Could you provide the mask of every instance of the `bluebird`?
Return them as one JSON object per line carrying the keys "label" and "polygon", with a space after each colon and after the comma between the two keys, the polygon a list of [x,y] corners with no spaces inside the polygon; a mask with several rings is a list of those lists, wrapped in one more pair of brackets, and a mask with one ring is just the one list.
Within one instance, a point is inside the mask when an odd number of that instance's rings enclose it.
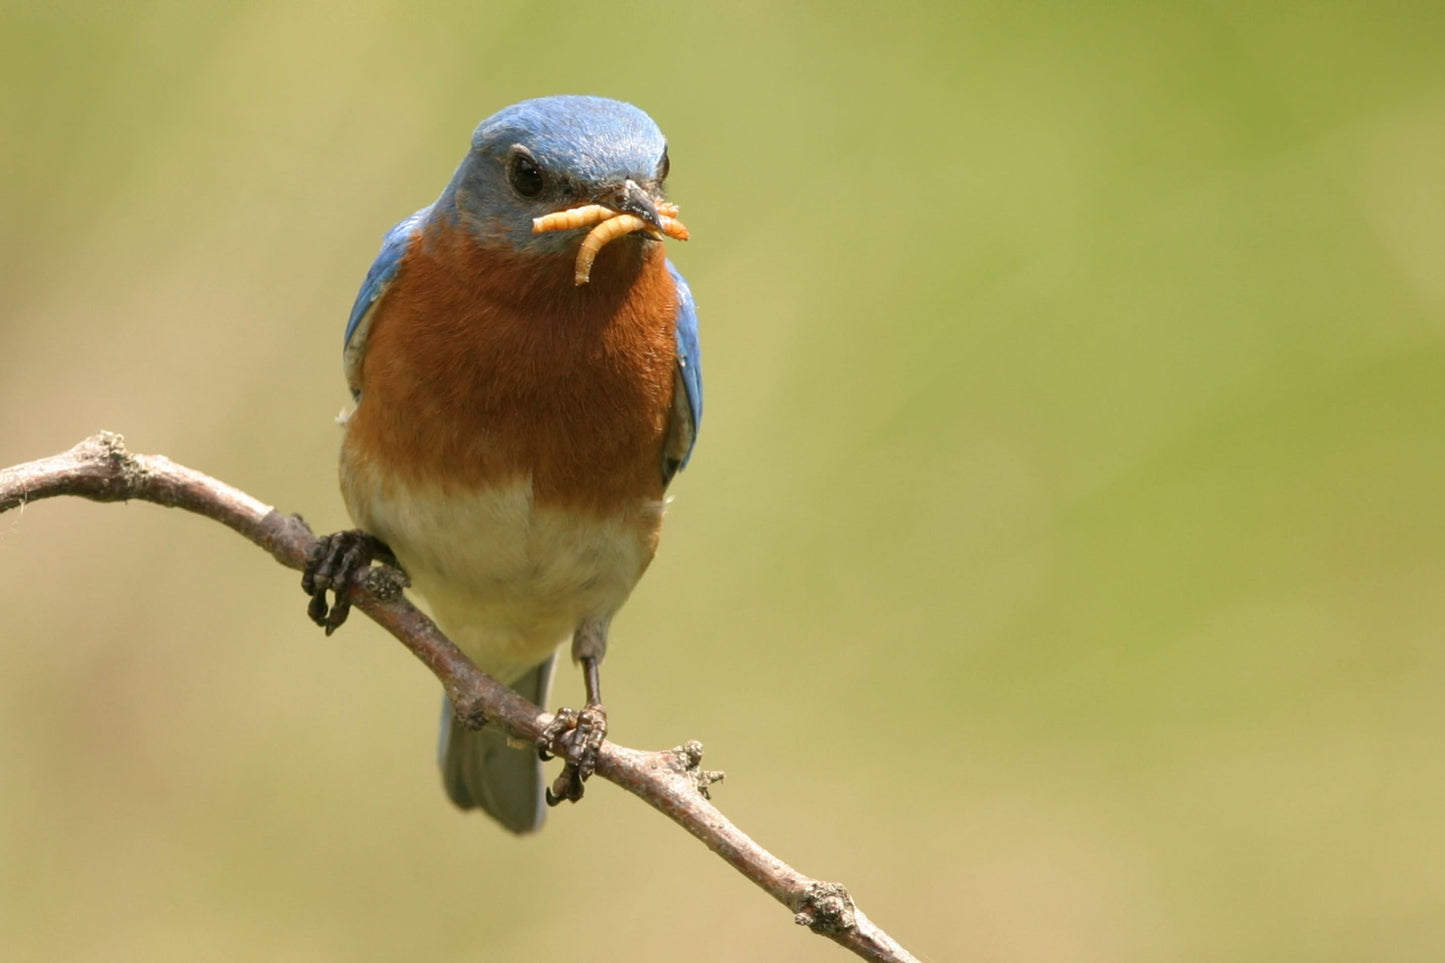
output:
{"label": "bluebird", "polygon": [[663,236],[686,237],[664,192],[669,168],[667,141],[651,117],[630,104],[592,96],[553,96],[514,104],[479,124],[464,159],[438,199],[393,227],[364,280],[346,328],[342,361],[355,406],[344,422],[339,481],[346,505],[359,530],[326,537],[304,576],[313,618],[331,630],[346,616],[344,603],[328,607],[324,593],[374,556],[400,564],[446,634],[481,668],[539,706],[547,699],[557,649],[570,638],[572,659],[585,671],[586,708],[558,711],[556,727],[583,756],[547,790],[538,751],[517,748],[494,726],[473,730],[458,722],[444,698],[438,755],[445,791],[461,809],[480,808],[514,833],[539,829],[548,803],[578,798],[606,728],[597,669],[607,650],[609,624],[655,555],[663,516],[665,490],[691,454],[702,412],[697,317],[691,290],[663,252]]}

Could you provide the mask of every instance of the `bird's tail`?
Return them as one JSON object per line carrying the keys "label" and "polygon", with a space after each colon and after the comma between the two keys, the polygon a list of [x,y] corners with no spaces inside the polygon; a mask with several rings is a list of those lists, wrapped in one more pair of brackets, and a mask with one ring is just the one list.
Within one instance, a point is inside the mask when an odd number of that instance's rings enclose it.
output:
{"label": "bird's tail", "polygon": [[[543,769],[535,749],[509,746],[505,732],[493,725],[473,730],[456,721],[450,702],[444,696],[438,757],[446,792],[453,802],[462,809],[480,808],[513,833],[527,833],[540,829],[545,815]],[[511,685],[513,689],[539,706],[545,705],[550,686],[555,654]]]}

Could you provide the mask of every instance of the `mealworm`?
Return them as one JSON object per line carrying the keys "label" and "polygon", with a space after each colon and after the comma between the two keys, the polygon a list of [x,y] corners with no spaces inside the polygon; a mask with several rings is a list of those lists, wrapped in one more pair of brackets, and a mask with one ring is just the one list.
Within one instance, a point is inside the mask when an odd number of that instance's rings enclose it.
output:
{"label": "mealworm", "polygon": [[614,216],[618,212],[599,204],[589,204],[552,213],[533,220],[533,233],[542,233],[561,230],[568,230],[596,224]]}
{"label": "mealworm", "polygon": [[[647,223],[637,216],[629,214],[620,214],[599,222],[583,240],[579,248],[575,264],[574,285],[580,286],[590,281],[590,271],[597,255],[604,246],[619,237],[639,231],[644,231],[655,237],[659,235]],[[663,215],[658,218],[662,234],[678,240],[687,240],[690,234],[684,224],[673,217]],[[675,212],[676,206],[668,205]]]}
{"label": "mealworm", "polygon": [[624,214],[600,204],[588,204],[552,213],[533,219],[533,233],[543,233],[592,226],[591,230],[580,245],[575,264],[574,284],[579,286],[590,281],[590,272],[597,255],[606,244],[626,234],[643,231],[660,240],[663,235],[679,240],[689,239],[688,229],[675,217],[679,210],[676,204],[661,201],[657,206],[659,228],[655,230],[646,222],[633,214]]}
{"label": "mealworm", "polygon": [[[662,233],[671,238],[684,241],[689,239],[689,232],[685,225],[674,217],[662,213],[659,206],[659,221]],[[667,205],[672,208],[676,211],[675,205]]]}
{"label": "mealworm", "polygon": [[624,235],[638,231],[650,230],[650,226],[639,217],[629,214],[619,214],[597,224],[583,240],[578,251],[575,268],[574,284],[578,286],[588,283],[593,262],[602,248],[611,241]]}
{"label": "mealworm", "polygon": [[[597,224],[616,215],[617,211],[600,204],[592,204],[575,207],[533,219],[533,233],[543,233],[561,230],[570,230]],[[663,232],[678,239],[686,239],[686,229],[681,227],[681,234],[676,233],[676,228],[668,231],[666,221],[675,220],[679,210],[676,204],[664,201],[657,204],[656,209],[664,226]]]}

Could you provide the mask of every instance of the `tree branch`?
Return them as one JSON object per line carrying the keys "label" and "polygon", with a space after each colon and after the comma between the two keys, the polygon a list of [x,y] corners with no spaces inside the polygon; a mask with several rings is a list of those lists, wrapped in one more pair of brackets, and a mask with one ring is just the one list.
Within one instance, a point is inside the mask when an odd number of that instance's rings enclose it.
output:
{"label": "tree branch", "polygon": [[[700,768],[703,747],[697,741],[663,752],[639,751],[604,742],[598,756],[596,774],[634,794],[678,824],[793,912],[795,921],[872,961],[918,961],[860,911],[841,884],[810,878],[777,858],[732,824],[707,798],[707,786],[722,776]],[[160,456],[130,454],[117,434],[102,432],[61,454],[0,470],[0,513],[45,498],[68,494],[103,502],[137,499],[198,513],[226,525],[264,549],[286,567],[302,569],[315,537],[300,516],[282,514],[238,489]],[[404,579],[392,569],[375,566],[358,575],[346,592],[352,603],[393,634],[440,679],[459,717],[475,728],[485,723],[501,726],[510,736],[534,743],[552,717],[479,669],[403,596]]]}

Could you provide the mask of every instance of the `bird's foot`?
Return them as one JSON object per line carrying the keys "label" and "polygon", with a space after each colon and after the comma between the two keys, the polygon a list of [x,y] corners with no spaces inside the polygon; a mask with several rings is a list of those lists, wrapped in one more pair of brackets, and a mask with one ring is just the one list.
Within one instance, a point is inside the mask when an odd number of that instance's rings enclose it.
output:
{"label": "bird's foot", "polygon": [[[302,579],[302,588],[311,598],[308,608],[308,616],[329,635],[347,619],[351,603],[346,590],[357,573],[369,567],[373,561],[395,566],[396,560],[389,547],[374,536],[358,529],[352,529],[318,537],[309,552]],[[333,593],[334,603],[328,604],[326,594],[329,589]]]}
{"label": "bird's foot", "polygon": [[544,761],[556,755],[563,757],[566,761],[563,771],[545,793],[546,803],[552,807],[565,800],[575,802],[583,797],[584,783],[595,771],[598,751],[607,733],[606,711],[600,703],[590,703],[580,711],[567,708],[559,709],[537,743],[539,754]]}

